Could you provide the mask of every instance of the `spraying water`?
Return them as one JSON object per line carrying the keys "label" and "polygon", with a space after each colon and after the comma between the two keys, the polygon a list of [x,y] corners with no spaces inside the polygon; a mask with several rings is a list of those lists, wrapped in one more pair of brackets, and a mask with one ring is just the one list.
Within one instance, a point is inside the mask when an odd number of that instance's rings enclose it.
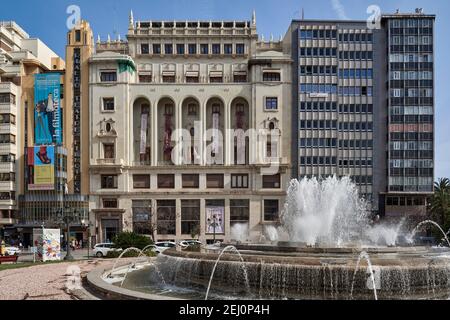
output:
{"label": "spraying water", "polygon": [[247,292],[250,292],[250,288],[247,271],[243,258],[241,254],[237,248],[233,246],[227,246],[222,250],[217,259],[212,270],[207,289],[205,296],[205,300],[207,300],[209,293],[213,277],[217,266],[223,254],[228,251],[233,251],[237,253],[240,259],[242,268],[244,275],[246,284]]}
{"label": "spraying water", "polygon": [[361,239],[361,235],[369,225],[369,207],[367,202],[359,196],[357,187],[348,177],[338,178],[334,176],[321,180],[305,178],[299,181],[295,179],[290,182],[286,203],[281,216],[282,226],[288,234],[291,241],[306,242],[309,246],[319,243],[329,245],[338,246],[356,239]]}
{"label": "spraying water", "polygon": [[248,237],[248,223],[235,223],[237,224],[233,224],[230,230],[231,238],[232,239],[241,242],[246,241]]}
{"label": "spraying water", "polygon": [[359,256],[357,262],[353,276],[353,277],[350,294],[350,297],[352,300],[353,296],[353,291],[356,274],[359,268],[361,260],[364,259],[367,261],[368,266],[373,289],[374,295],[375,300],[378,300],[377,295],[377,291],[375,281],[373,268],[368,254],[366,251],[362,251]]}
{"label": "spraying water", "polygon": [[434,221],[430,220],[425,220],[421,222],[417,224],[417,225],[413,230],[411,233],[410,237],[410,241],[413,241],[414,236],[421,226],[428,224],[430,224],[438,228],[443,235],[449,247],[450,247],[450,242],[446,234],[440,226],[439,224]]}

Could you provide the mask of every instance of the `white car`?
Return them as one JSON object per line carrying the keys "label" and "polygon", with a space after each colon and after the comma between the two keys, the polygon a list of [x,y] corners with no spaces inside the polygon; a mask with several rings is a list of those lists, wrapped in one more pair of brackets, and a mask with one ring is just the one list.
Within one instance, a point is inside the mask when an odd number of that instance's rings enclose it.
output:
{"label": "white car", "polygon": [[182,248],[186,248],[190,246],[202,246],[202,242],[197,240],[182,240],[184,241],[180,241],[179,244]]}
{"label": "white car", "polygon": [[162,252],[170,248],[176,247],[176,243],[175,242],[167,241],[160,241],[155,243],[156,249],[157,250],[160,252]]}
{"label": "white car", "polygon": [[100,258],[104,257],[111,251],[122,251],[122,249],[118,249],[114,248],[114,244],[112,243],[99,243],[95,245],[93,249],[93,253],[96,257]]}
{"label": "white car", "polygon": [[14,255],[18,255],[22,252],[21,251],[18,247],[10,246],[9,247],[5,247],[5,249],[6,255],[10,255],[10,256]]}

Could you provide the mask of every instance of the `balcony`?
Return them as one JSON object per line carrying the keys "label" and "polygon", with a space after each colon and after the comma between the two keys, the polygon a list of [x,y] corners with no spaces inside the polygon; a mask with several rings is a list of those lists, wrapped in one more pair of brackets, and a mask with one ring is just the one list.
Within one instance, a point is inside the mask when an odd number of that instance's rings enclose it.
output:
{"label": "balcony", "polygon": [[14,83],[10,82],[3,82],[1,83],[0,84],[0,92],[10,92],[16,94],[17,92],[17,87]]}
{"label": "balcony", "polygon": [[8,209],[12,209],[16,204],[16,201],[12,199],[0,199],[0,210],[1,208],[5,209],[7,207]]}
{"label": "balcony", "polygon": [[107,159],[96,159],[96,165],[103,166],[123,166],[124,164],[124,163],[123,159],[119,159],[109,158]]}
{"label": "balcony", "polygon": [[17,135],[17,129],[15,124],[4,123],[0,123],[0,134],[7,134],[11,133],[12,134]]}
{"label": "balcony", "polygon": [[150,166],[152,165],[150,160],[146,161],[135,161],[131,164],[134,166]]}
{"label": "balcony", "polygon": [[11,162],[0,162],[0,172],[15,172],[15,164]]}
{"label": "balcony", "polygon": [[0,153],[2,154],[6,154],[10,153],[17,154],[17,148],[15,144],[9,143],[0,143]]}
{"label": "balcony", "polygon": [[16,189],[15,182],[9,181],[0,181],[0,191],[15,191]]}
{"label": "balcony", "polygon": [[0,113],[10,113],[16,115],[17,113],[17,108],[14,104],[8,103],[0,103]]}
{"label": "balcony", "polygon": [[13,218],[1,218],[0,216],[0,225],[12,225],[17,223],[17,220]]}
{"label": "balcony", "polygon": [[92,173],[98,173],[102,171],[103,169],[107,169],[109,171],[113,171],[118,173],[121,174],[124,167],[124,160],[122,159],[105,159],[101,158],[103,159],[96,159],[94,164],[91,164],[90,167]]}

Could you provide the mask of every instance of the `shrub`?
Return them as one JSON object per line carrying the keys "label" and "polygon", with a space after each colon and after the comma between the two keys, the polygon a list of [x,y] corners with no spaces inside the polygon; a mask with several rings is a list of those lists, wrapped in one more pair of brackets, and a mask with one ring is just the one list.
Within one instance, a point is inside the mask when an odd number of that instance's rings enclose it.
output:
{"label": "shrub", "polygon": [[133,232],[122,232],[118,234],[117,235],[113,241],[116,248],[121,248],[124,250],[131,247],[135,247],[142,250],[145,247],[153,243],[151,239],[149,237],[142,235],[137,234]]}
{"label": "shrub", "polygon": [[[115,251],[111,250],[110,252],[109,250],[105,258],[118,258],[123,251]],[[139,253],[138,251],[132,250],[127,252],[121,257],[138,257]],[[146,249],[144,253],[146,257],[153,257],[157,255],[157,254],[149,249],[148,250]]]}

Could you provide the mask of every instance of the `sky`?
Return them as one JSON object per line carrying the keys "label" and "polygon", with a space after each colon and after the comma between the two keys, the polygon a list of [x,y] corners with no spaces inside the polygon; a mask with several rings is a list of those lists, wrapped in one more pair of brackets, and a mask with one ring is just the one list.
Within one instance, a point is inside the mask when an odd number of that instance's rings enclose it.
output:
{"label": "sky", "polygon": [[89,21],[96,38],[98,33],[104,41],[109,33],[114,40],[119,33],[124,40],[127,32],[129,11],[133,10],[135,20],[251,20],[252,10],[256,10],[257,30],[259,35],[264,35],[265,39],[269,39],[271,34],[277,39],[286,32],[292,19],[300,19],[303,8],[305,19],[347,19],[366,20],[370,15],[367,11],[368,6],[377,5],[383,13],[393,13],[397,8],[402,12],[414,12],[415,8],[423,8],[424,13],[436,14],[435,49],[435,77],[436,81],[435,138],[435,177],[450,177],[450,59],[447,58],[450,52],[450,42],[447,34],[450,30],[450,1],[446,0],[278,0],[81,0],[77,1],[73,0],[16,0],[2,2],[0,13],[0,20],[14,20],[32,37],[39,38],[64,59],[64,49],[67,29],[66,22],[69,17],[66,9],[71,5],[78,5],[81,11],[81,18]]}

